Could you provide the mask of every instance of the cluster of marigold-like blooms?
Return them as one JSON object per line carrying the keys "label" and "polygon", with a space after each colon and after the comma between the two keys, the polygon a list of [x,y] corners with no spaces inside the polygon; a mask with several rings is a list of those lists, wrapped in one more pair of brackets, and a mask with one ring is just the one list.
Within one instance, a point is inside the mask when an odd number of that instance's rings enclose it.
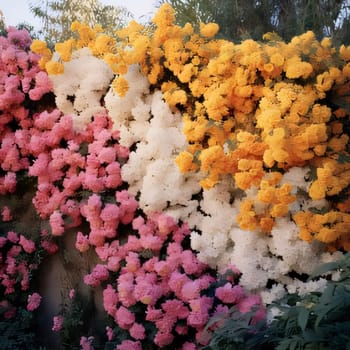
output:
{"label": "cluster of marigold-like blooms", "polygon": [[70,60],[73,50],[88,46],[94,55],[106,61],[116,75],[112,85],[121,97],[127,92],[128,82],[123,76],[131,64],[138,64],[152,86],[161,89],[167,102],[171,108],[180,110],[183,114],[184,132],[188,141],[188,148],[177,156],[176,162],[182,172],[200,172],[202,176],[201,184],[204,189],[210,189],[225,176],[232,176],[236,188],[246,191],[254,186],[257,190],[257,198],[243,200],[238,220],[241,228],[271,232],[275,218],[290,215],[289,205],[298,199],[288,184],[280,184],[281,175],[293,167],[309,167],[315,174],[307,195],[310,200],[326,199],[327,205],[323,214],[315,213],[309,210],[298,212],[293,219],[300,228],[300,238],[309,241],[316,239],[331,245],[332,249],[349,248],[348,237],[350,219],[348,193],[350,184],[349,139],[348,131],[349,119],[348,109],[340,101],[349,89],[350,71],[350,47],[342,46],[337,50],[328,37],[319,42],[311,31],[293,38],[288,44],[269,34],[265,35],[264,42],[246,40],[238,44],[225,40],[214,38],[219,29],[217,23],[200,24],[199,32],[190,23],[182,27],[175,24],[174,10],[166,3],[159,10],[153,20],[154,27],[148,28],[132,21],[126,28],[116,32],[117,39],[107,36],[100,27],[92,29],[82,24],[74,23],[71,29],[78,33],[77,38],[56,45],[55,50],[60,54],[60,60],[53,60],[50,50],[41,42],[33,41],[32,51],[42,54],[41,66],[50,74],[62,73],[62,62]]}

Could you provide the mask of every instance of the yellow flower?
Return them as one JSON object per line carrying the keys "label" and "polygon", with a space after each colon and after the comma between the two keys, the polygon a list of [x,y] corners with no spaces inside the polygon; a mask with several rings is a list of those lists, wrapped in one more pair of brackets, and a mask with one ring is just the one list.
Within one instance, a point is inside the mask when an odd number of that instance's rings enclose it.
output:
{"label": "yellow flower", "polygon": [[73,48],[74,48],[75,41],[74,39],[70,39],[62,43],[56,43],[55,46],[55,50],[60,54],[60,58],[65,62],[70,61]]}
{"label": "yellow flower", "polygon": [[176,157],[175,161],[179,168],[182,173],[191,172],[189,171],[197,170],[198,166],[193,162],[193,156],[190,152],[184,151],[183,151]]}
{"label": "yellow flower", "polygon": [[36,39],[34,39],[31,44],[30,49],[35,53],[40,54],[46,50],[47,48],[47,43],[43,41]]}
{"label": "yellow flower", "polygon": [[170,26],[174,23],[175,17],[175,12],[173,8],[168,4],[164,3],[159,9],[154,17],[152,21],[154,23],[159,27],[163,27]]}
{"label": "yellow flower", "polygon": [[219,30],[219,28],[218,24],[214,23],[211,23],[205,24],[201,22],[200,25],[200,31],[201,35],[207,38],[210,38],[216,35]]}
{"label": "yellow flower", "polygon": [[285,62],[284,69],[286,73],[287,78],[292,79],[302,78],[305,79],[309,77],[313,71],[313,67],[310,63],[301,61],[300,57],[298,56],[293,56],[293,57],[289,59]]}
{"label": "yellow flower", "polygon": [[117,92],[120,97],[124,97],[126,94],[129,88],[129,86],[128,82],[124,77],[120,76],[118,77],[116,77],[111,84],[115,92]]}
{"label": "yellow flower", "polygon": [[63,73],[64,71],[64,66],[62,63],[54,61],[50,61],[46,63],[45,68],[47,72],[48,75],[58,75]]}
{"label": "yellow flower", "polygon": [[274,65],[279,67],[283,66],[285,59],[280,53],[274,53],[270,58],[270,62]]}

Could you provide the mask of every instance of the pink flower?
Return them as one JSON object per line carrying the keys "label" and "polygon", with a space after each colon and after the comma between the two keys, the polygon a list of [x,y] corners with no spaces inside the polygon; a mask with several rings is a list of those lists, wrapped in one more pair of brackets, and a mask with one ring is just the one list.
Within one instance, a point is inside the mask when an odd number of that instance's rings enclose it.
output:
{"label": "pink flower", "polygon": [[101,164],[106,163],[108,164],[113,163],[116,157],[116,151],[114,148],[110,147],[104,147],[99,151],[98,155],[99,161],[100,159]]}
{"label": "pink flower", "polygon": [[129,330],[130,335],[135,339],[137,340],[141,340],[145,338],[145,328],[140,324],[135,322],[131,327]]}
{"label": "pink flower", "polygon": [[18,234],[17,233],[13,231],[9,231],[7,234],[7,238],[10,242],[15,243],[17,243],[19,240]]}
{"label": "pink flower", "polygon": [[253,306],[260,305],[261,303],[261,298],[259,295],[253,294],[252,294],[240,300],[240,301],[237,306],[238,306],[239,311],[242,313],[246,313],[250,311]]}
{"label": "pink flower", "polygon": [[175,271],[171,273],[168,283],[171,290],[172,291],[174,292],[177,297],[181,298],[182,296],[182,288],[185,283],[191,281],[189,277],[186,277],[188,276],[177,271]]}
{"label": "pink flower", "polygon": [[89,240],[87,236],[82,233],[83,232],[78,231],[77,234],[75,245],[76,249],[80,251],[82,253],[88,251],[90,246],[89,244]]}
{"label": "pink flower", "polygon": [[240,301],[244,296],[244,292],[242,287],[238,285],[232,286],[229,282],[224,285],[225,286],[219,287],[217,288],[215,292],[215,296],[223,302],[227,304],[237,303],[241,302]]}
{"label": "pink flower", "polygon": [[107,326],[106,327],[106,334],[108,341],[112,341],[114,337],[113,329],[111,327]]}
{"label": "pink flower", "polygon": [[107,280],[109,277],[109,272],[105,265],[99,264],[97,264],[94,268],[92,272],[92,275],[97,279],[101,281]]}
{"label": "pink flower", "polygon": [[25,252],[29,254],[34,252],[36,250],[35,245],[35,243],[31,240],[27,239],[22,235],[20,235],[20,238],[19,243],[22,247]]}
{"label": "pink flower", "polygon": [[4,206],[2,211],[1,213],[2,217],[2,221],[7,222],[12,220],[12,216],[10,210],[7,206]]}
{"label": "pink flower", "polygon": [[128,329],[132,326],[135,321],[135,315],[125,307],[124,306],[120,306],[117,310],[115,316],[116,321],[121,328],[124,329]]}
{"label": "pink flower", "polygon": [[58,250],[59,249],[58,245],[54,242],[50,240],[45,240],[41,241],[41,246],[50,254],[55,254]]}
{"label": "pink flower", "polygon": [[202,272],[205,268],[205,264],[201,263],[197,258],[195,254],[190,250],[186,250],[181,253],[182,264],[183,270],[184,268],[185,273],[190,275],[193,274],[198,274]]}
{"label": "pink flower", "polygon": [[163,317],[163,313],[162,310],[158,309],[156,309],[152,306],[148,305],[146,313],[146,320],[149,321],[153,322],[158,320],[162,318]]}
{"label": "pink flower", "polygon": [[174,339],[174,335],[170,333],[158,332],[160,331],[158,331],[154,339],[154,343],[160,347],[163,347],[172,343]]}
{"label": "pink flower", "polygon": [[54,316],[53,319],[53,324],[52,331],[57,332],[59,332],[62,328],[63,327],[64,317],[60,315],[56,316]]}
{"label": "pink flower", "polygon": [[187,282],[183,284],[181,291],[182,299],[186,301],[187,301],[201,297],[200,296],[200,290],[201,292],[200,286],[200,282],[197,280],[190,280]]}
{"label": "pink flower", "polygon": [[186,307],[182,301],[175,299],[173,300],[168,300],[166,301],[161,305],[163,310],[165,311],[167,315],[169,315],[177,317],[178,319],[182,319],[187,318],[187,317],[189,313],[189,309]]}
{"label": "pink flower", "polygon": [[195,350],[197,349],[195,344],[193,344],[195,343],[185,342],[182,347],[182,350]]}
{"label": "pink flower", "polygon": [[38,293],[34,293],[30,295],[29,294],[28,299],[27,310],[29,311],[33,311],[39,307],[42,298]]}
{"label": "pink flower", "polygon": [[117,345],[116,350],[142,350],[142,347],[140,341],[123,340],[121,344]]}
{"label": "pink flower", "polygon": [[118,300],[118,295],[117,293],[112,286],[113,285],[108,284],[106,288],[106,289],[103,290],[103,305],[105,310],[109,315],[114,316],[114,315],[116,311]]}
{"label": "pink flower", "polygon": [[80,345],[82,350],[94,350],[93,346],[92,345],[92,341],[93,343],[94,337],[92,336],[88,337],[82,336],[80,339]]}
{"label": "pink flower", "polygon": [[177,334],[182,335],[186,335],[188,332],[188,326],[186,325],[179,325],[179,324],[175,326],[175,330]]}
{"label": "pink flower", "polygon": [[141,265],[140,264],[139,256],[138,254],[133,252],[129,252],[129,253],[126,257],[126,263],[125,270],[129,271],[134,273],[139,270]]}
{"label": "pink flower", "polygon": [[121,258],[118,256],[112,256],[108,258],[107,266],[108,270],[112,271],[113,272],[117,272],[120,268],[120,264]]}
{"label": "pink flower", "polygon": [[62,215],[59,211],[55,210],[50,216],[50,220],[49,220],[51,228],[52,234],[52,235],[57,236],[61,236],[64,232],[64,221],[62,217]]}
{"label": "pink flower", "polygon": [[75,295],[75,289],[70,289],[69,294],[68,295],[70,299],[73,299]]}
{"label": "pink flower", "polygon": [[213,298],[203,296],[198,299],[192,300],[189,302],[191,310],[191,311],[187,319],[187,324],[195,328],[199,328],[204,327],[207,322],[209,318],[209,311],[212,306],[213,300]]}
{"label": "pink flower", "polygon": [[5,237],[0,237],[0,248],[1,248],[6,244],[7,240],[7,238]]}

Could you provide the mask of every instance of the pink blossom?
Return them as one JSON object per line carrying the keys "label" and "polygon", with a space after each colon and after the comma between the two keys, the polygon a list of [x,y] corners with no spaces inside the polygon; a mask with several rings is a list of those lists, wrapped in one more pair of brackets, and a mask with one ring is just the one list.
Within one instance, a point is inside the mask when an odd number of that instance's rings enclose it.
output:
{"label": "pink blossom", "polygon": [[179,324],[175,326],[175,330],[177,334],[182,335],[186,335],[188,332],[188,326],[186,325],[181,325]]}
{"label": "pink blossom", "polygon": [[108,341],[112,341],[114,337],[114,333],[112,328],[108,326],[106,326],[106,334]]}
{"label": "pink blossom", "polygon": [[121,344],[117,345],[116,350],[142,350],[142,347],[140,341],[123,340]]}
{"label": "pink blossom", "polygon": [[75,297],[75,289],[70,289],[69,293],[68,294],[69,298],[72,299]]}
{"label": "pink blossom", "polygon": [[87,236],[82,233],[83,232],[78,231],[77,234],[75,245],[76,249],[80,251],[82,253],[88,251],[90,246],[89,244],[89,240]]}
{"label": "pink blossom", "polygon": [[157,301],[163,294],[163,290],[161,286],[157,284],[157,276],[154,274],[149,273],[149,274],[142,276],[138,276],[136,279],[136,284],[134,288],[134,295],[136,299],[147,305],[154,305]]}
{"label": "pink blossom", "polygon": [[156,326],[159,331],[162,332],[167,333],[171,333],[174,326],[176,324],[177,318],[176,316],[165,314],[162,315],[164,316],[160,319],[155,321]]}
{"label": "pink blossom", "polygon": [[34,293],[30,295],[29,294],[28,299],[27,310],[29,311],[33,311],[39,307],[42,298],[38,293]]}
{"label": "pink blossom", "polygon": [[182,319],[187,318],[188,314],[189,314],[189,310],[184,304],[181,300],[173,299],[174,300],[169,300],[165,301],[162,305],[162,309],[167,313],[165,314],[176,317],[179,319]]}
{"label": "pink blossom", "polygon": [[0,248],[1,248],[6,244],[7,240],[7,238],[2,236],[0,238]]}
{"label": "pink blossom", "polygon": [[139,240],[139,241],[141,245],[144,249],[149,249],[156,252],[160,251],[163,245],[164,241],[161,237],[157,236],[151,234],[147,235],[142,234]]}
{"label": "pink blossom", "polygon": [[120,268],[120,264],[121,258],[118,256],[112,256],[108,258],[107,266],[108,270],[115,272],[117,272]]}
{"label": "pink blossom", "polygon": [[252,294],[248,296],[240,300],[240,301],[237,306],[238,306],[239,311],[242,313],[246,313],[250,311],[253,306],[260,305],[261,303],[261,298],[259,295],[255,294]]}
{"label": "pink blossom", "polygon": [[19,243],[22,247],[25,252],[29,254],[34,252],[36,250],[35,243],[31,240],[27,239],[22,235],[20,235],[20,238]]}
{"label": "pink blossom", "polygon": [[188,276],[177,271],[175,271],[171,273],[168,283],[171,290],[172,291],[174,292],[177,297],[181,298],[182,294],[182,288],[185,283],[191,281]]}
{"label": "pink blossom", "polygon": [[63,326],[64,318],[63,316],[59,315],[58,316],[54,316],[53,319],[53,324],[52,331],[57,332],[61,331]]}
{"label": "pink blossom", "polygon": [[153,306],[149,305],[147,306],[146,315],[146,320],[149,321],[153,322],[159,320],[163,317],[163,314],[162,310],[158,309],[155,309]]}
{"label": "pink blossom", "polygon": [[186,250],[181,253],[182,264],[183,270],[184,268],[185,273],[190,275],[193,274],[199,274],[205,269],[206,265],[199,261],[194,253],[190,250]]}
{"label": "pink blossom", "polygon": [[17,257],[22,251],[22,247],[18,245],[13,245],[8,252],[8,256],[11,257]]}
{"label": "pink blossom", "polygon": [[177,266],[175,266],[168,261],[162,261],[159,261],[154,264],[155,271],[157,272],[159,276],[163,277],[167,277],[168,276],[175,270]]}
{"label": "pink blossom", "polygon": [[62,217],[62,215],[59,211],[55,210],[50,216],[50,220],[49,220],[51,228],[52,234],[52,235],[57,236],[61,236],[64,232],[64,221]]}
{"label": "pink blossom", "polygon": [[157,346],[162,347],[169,345],[173,342],[174,338],[174,335],[170,333],[166,333],[158,331],[154,339],[154,342]]}
{"label": "pink blossom", "polygon": [[15,243],[17,243],[19,240],[18,234],[17,233],[13,231],[9,231],[7,234],[7,238],[10,242]]}
{"label": "pink blossom", "polygon": [[171,216],[161,213],[156,213],[151,216],[151,219],[157,222],[159,234],[160,236],[164,236],[166,237],[176,226],[175,220]]}
{"label": "pink blossom", "polygon": [[121,204],[120,207],[122,211],[123,215],[121,217],[121,221],[123,224],[127,224],[131,223],[134,217],[135,212],[138,207],[138,203],[135,198],[131,195],[129,193],[126,189],[121,191],[117,191],[116,194],[116,200]]}
{"label": "pink blossom", "polygon": [[16,187],[16,173],[12,172],[9,172],[5,175],[3,183],[4,187],[7,192],[12,193],[15,191]]}
{"label": "pink blossom", "polygon": [[209,310],[211,309],[213,302],[213,298],[204,296],[197,299],[192,300],[189,302],[191,310],[191,311],[187,319],[187,324],[195,328],[199,328],[205,326],[209,318]]}
{"label": "pink blossom", "polygon": [[107,280],[109,277],[109,272],[105,265],[99,264],[97,264],[94,268],[92,272],[92,275],[97,279],[101,281]]}
{"label": "pink blossom", "polygon": [[2,221],[7,222],[12,220],[12,216],[10,210],[7,206],[4,206],[1,213],[2,217]]}
{"label": "pink blossom", "polygon": [[98,157],[102,165],[104,163],[110,164],[110,163],[114,162],[114,161],[116,157],[116,150],[111,147],[103,147],[98,154]]}
{"label": "pink blossom", "polygon": [[193,299],[199,298],[201,289],[200,288],[200,282],[197,280],[190,280],[183,284],[181,291],[182,299],[186,301],[189,301]]}
{"label": "pink blossom", "polygon": [[215,295],[216,297],[226,304],[239,303],[240,301],[244,296],[244,292],[242,287],[238,285],[233,286],[229,282],[224,285],[224,286],[216,288]]}
{"label": "pink blossom", "polygon": [[185,342],[182,347],[182,350],[196,350],[197,348],[195,344],[190,342]]}
{"label": "pink blossom", "polygon": [[117,293],[112,286],[113,285],[108,284],[106,288],[103,291],[103,305],[105,310],[109,315],[114,316],[116,309],[116,308],[118,301],[118,295]]}
{"label": "pink blossom", "polygon": [[122,329],[128,329],[132,326],[135,321],[135,315],[125,307],[124,306],[120,306],[117,310],[115,314],[115,317],[118,324]]}
{"label": "pink blossom", "polygon": [[130,252],[129,253],[126,257],[126,263],[125,270],[129,271],[134,273],[139,270],[141,265],[140,262],[138,253]]}
{"label": "pink blossom", "polygon": [[130,327],[129,332],[132,337],[137,340],[141,340],[145,338],[146,337],[145,333],[145,329],[142,324],[136,323],[136,322]]}
{"label": "pink blossom", "polygon": [[80,345],[82,350],[94,350],[93,346],[92,345],[94,338],[93,336],[88,337],[82,336],[80,339]]}
{"label": "pink blossom", "polygon": [[58,245],[54,242],[50,240],[43,240],[41,241],[41,245],[50,255],[55,254],[58,250],[59,249]]}
{"label": "pink blossom", "polygon": [[124,305],[128,307],[133,306],[136,302],[136,300],[134,294],[133,294],[135,286],[134,283],[134,278],[132,273],[131,272],[127,272],[122,274],[118,277],[118,290],[120,302]]}

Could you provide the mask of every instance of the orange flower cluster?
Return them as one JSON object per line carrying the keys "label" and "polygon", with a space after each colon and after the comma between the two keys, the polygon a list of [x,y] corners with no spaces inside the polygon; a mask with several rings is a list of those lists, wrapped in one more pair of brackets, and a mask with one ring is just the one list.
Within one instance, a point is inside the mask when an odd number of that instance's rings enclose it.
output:
{"label": "orange flower cluster", "polygon": [[237,220],[241,228],[248,230],[258,230],[267,233],[271,232],[274,225],[274,218],[286,216],[289,212],[289,205],[296,200],[296,196],[291,194],[292,187],[288,183],[278,186],[282,178],[282,174],[278,172],[271,172],[260,181],[259,188],[255,199],[247,199],[243,200],[240,206],[240,212],[237,217]]}
{"label": "orange flower cluster", "polygon": [[[182,27],[175,24],[174,9],[168,4],[163,4],[153,19],[153,26],[145,27],[133,21],[125,28],[116,32],[118,40],[107,37],[100,28],[91,29],[75,22],[71,29],[78,32],[78,38],[55,46],[63,62],[69,59],[73,48],[89,47],[93,54],[105,60],[117,76],[111,86],[123,97],[129,86],[123,76],[130,65],[137,64],[154,88],[159,88],[170,107],[183,113],[184,131],[189,144],[188,148],[177,156],[176,162],[182,172],[197,171],[202,175],[201,185],[206,190],[216,185],[223,176],[232,176],[235,186],[244,191],[254,186],[258,189],[257,199],[244,200],[238,220],[242,228],[259,228],[267,233],[272,229],[274,218],[289,214],[288,204],[296,200],[290,193],[291,189],[288,185],[267,184],[266,179],[274,176],[276,171],[282,174],[292,167],[309,167],[315,170],[316,176],[310,188],[309,198],[315,200],[323,198],[327,200],[330,212],[336,211],[345,223],[349,212],[348,205],[340,205],[345,201],[344,194],[350,185],[349,160],[349,114],[342,101],[350,92],[350,47],[334,48],[329,38],[318,41],[311,31],[293,38],[289,43],[281,42],[272,34],[264,35],[265,42],[246,40],[238,44],[223,40],[212,39],[218,30],[217,24],[201,24],[197,34],[190,23]],[[345,239],[343,234],[335,235],[331,239],[313,230],[307,235],[299,219],[294,219],[302,230],[301,238],[309,241],[310,237],[328,243]],[[61,72],[58,61],[50,64],[51,56],[39,42],[33,41],[32,50],[43,53],[47,70],[53,74]],[[263,203],[263,214],[256,209]]]}

